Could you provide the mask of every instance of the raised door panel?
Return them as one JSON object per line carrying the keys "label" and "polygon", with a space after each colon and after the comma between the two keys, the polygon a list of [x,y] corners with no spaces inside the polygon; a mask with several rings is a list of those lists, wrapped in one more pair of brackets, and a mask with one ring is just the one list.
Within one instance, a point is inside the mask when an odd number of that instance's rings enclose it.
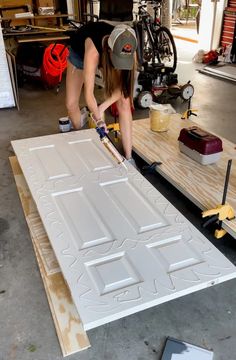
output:
{"label": "raised door panel", "polygon": [[35,201],[59,263],[83,322],[85,329],[90,329],[116,319],[231,278],[236,276],[235,267],[198,231],[136,170],[127,162],[123,165],[118,165],[103,146],[94,130],[82,131],[22,140],[12,142],[15,151]]}

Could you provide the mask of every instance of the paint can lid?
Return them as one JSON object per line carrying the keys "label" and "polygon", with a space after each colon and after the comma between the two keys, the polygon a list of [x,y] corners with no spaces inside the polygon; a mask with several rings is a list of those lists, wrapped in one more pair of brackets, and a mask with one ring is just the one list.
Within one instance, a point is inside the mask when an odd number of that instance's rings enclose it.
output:
{"label": "paint can lid", "polygon": [[64,125],[69,124],[70,123],[70,119],[67,117],[61,117],[59,120],[59,124]]}

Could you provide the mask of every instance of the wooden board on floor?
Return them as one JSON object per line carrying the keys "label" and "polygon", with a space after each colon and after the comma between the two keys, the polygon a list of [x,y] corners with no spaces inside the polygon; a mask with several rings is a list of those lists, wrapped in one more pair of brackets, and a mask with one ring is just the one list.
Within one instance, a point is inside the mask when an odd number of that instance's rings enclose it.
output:
{"label": "wooden board on floor", "polygon": [[44,285],[55,326],[62,352],[64,357],[80,351],[86,349],[90,346],[89,340],[81,322],[79,315],[74,305],[68,288],[60,271],[48,274],[45,269],[45,258],[43,263],[42,249],[37,245],[40,241],[45,244],[49,243],[48,239],[38,214],[37,209],[33,201],[29,190],[16,157],[9,157],[23,209],[30,232],[37,260]]}
{"label": "wooden board on floor", "polygon": [[20,198],[22,202],[25,216],[27,223],[35,242],[35,245],[39,254],[45,270],[47,276],[61,271],[57,261],[54,253],[49,241],[45,230],[40,217],[38,213],[37,208],[31,196],[31,194],[27,185],[25,179],[16,157],[10,157],[10,162],[12,167]]}
{"label": "wooden board on floor", "polygon": [[[179,151],[178,138],[181,128],[193,126],[197,124],[190,120],[180,120],[180,114],[176,114],[171,117],[169,129],[167,132],[158,133],[150,130],[150,122],[149,118],[133,122],[133,148],[136,153],[148,163],[150,164],[156,161],[161,161],[162,165],[156,167],[156,171],[169,181],[173,185],[202,210],[210,209],[221,203],[228,160],[233,159],[227,197],[227,202],[233,207],[236,213],[236,151],[235,144],[221,137],[224,150],[219,161],[215,164],[207,165],[201,165]],[[236,239],[236,219],[230,221],[226,220],[223,223],[223,227]]]}

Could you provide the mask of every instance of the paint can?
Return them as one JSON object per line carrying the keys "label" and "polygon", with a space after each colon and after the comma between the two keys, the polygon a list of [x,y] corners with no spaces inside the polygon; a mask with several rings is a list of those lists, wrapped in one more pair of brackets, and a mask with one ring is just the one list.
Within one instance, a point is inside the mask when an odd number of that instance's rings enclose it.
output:
{"label": "paint can", "polygon": [[175,110],[167,104],[165,105],[160,104],[150,105],[149,117],[150,115],[150,128],[152,131],[159,132],[164,132],[168,130],[169,128],[170,121],[171,117],[171,114],[175,112]]}
{"label": "paint can", "polygon": [[62,133],[67,132],[69,132],[71,129],[71,120],[67,117],[63,117],[59,119],[59,128]]}
{"label": "paint can", "polygon": [[170,120],[170,114],[167,112],[155,110],[150,110],[150,126],[152,131],[159,132],[163,132],[167,131],[169,126]]}

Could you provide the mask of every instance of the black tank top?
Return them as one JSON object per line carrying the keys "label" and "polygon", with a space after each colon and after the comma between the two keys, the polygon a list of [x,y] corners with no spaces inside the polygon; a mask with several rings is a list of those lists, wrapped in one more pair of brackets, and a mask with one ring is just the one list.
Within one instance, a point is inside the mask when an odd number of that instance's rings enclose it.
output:
{"label": "black tank top", "polygon": [[85,45],[85,41],[87,38],[91,38],[100,56],[102,55],[102,40],[105,35],[109,35],[115,27],[105,22],[100,21],[98,22],[91,22],[85,25],[80,28],[76,32],[71,35],[71,39],[70,44],[72,49],[83,59],[84,57]]}

